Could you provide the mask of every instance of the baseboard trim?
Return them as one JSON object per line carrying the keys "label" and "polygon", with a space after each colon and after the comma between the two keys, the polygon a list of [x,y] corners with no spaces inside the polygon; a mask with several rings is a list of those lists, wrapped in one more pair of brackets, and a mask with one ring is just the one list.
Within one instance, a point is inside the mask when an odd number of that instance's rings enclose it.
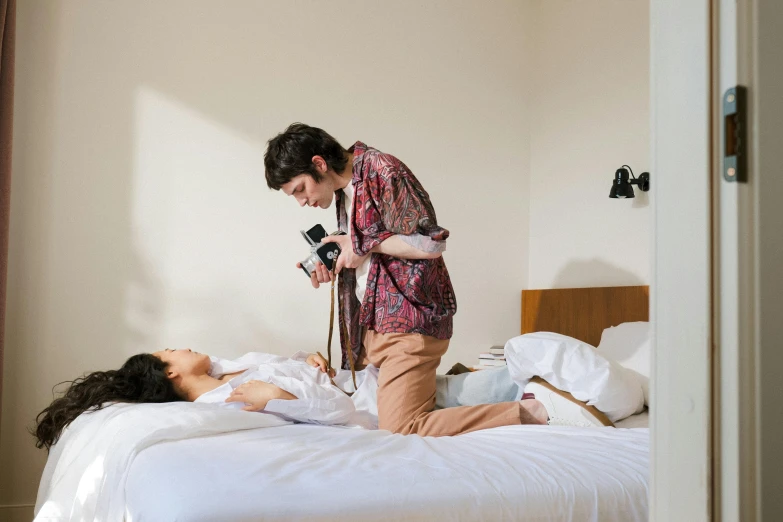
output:
{"label": "baseboard trim", "polygon": [[13,505],[0,505],[0,519],[4,522],[31,522],[34,518],[34,504],[15,504]]}

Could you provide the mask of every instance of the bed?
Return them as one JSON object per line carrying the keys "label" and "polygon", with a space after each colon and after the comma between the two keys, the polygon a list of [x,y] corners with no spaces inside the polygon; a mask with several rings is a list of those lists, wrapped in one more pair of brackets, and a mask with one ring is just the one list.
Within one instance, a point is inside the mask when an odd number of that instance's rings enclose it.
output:
{"label": "bed", "polygon": [[[442,438],[394,435],[388,432],[293,424],[154,443],[135,453],[128,463],[124,494],[125,521],[244,521],[275,520],[371,521],[512,520],[639,521],[648,519],[648,429],[587,429],[540,426],[513,426]],[[563,333],[587,341],[612,323],[647,319],[646,287],[621,287],[609,289],[548,290],[523,292],[522,333],[544,329]],[[573,319],[577,314],[589,319]]]}

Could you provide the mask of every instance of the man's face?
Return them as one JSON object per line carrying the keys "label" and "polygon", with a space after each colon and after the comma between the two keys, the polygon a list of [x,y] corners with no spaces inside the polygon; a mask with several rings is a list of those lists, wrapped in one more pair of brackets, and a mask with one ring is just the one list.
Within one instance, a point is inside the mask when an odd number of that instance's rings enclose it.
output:
{"label": "man's face", "polygon": [[281,189],[287,196],[292,196],[296,199],[300,206],[305,206],[316,207],[325,209],[329,208],[334,198],[334,193],[338,188],[339,178],[334,171],[329,170],[326,161],[320,156],[315,155],[312,159],[313,166],[322,177],[321,181],[317,182],[310,174],[304,173],[297,176],[287,183],[282,185]]}
{"label": "man's face", "polygon": [[318,184],[310,174],[300,174],[287,183],[282,185],[281,189],[286,195],[294,197],[300,206],[318,207],[324,209],[329,208],[333,200],[335,190],[332,183],[327,176]]}

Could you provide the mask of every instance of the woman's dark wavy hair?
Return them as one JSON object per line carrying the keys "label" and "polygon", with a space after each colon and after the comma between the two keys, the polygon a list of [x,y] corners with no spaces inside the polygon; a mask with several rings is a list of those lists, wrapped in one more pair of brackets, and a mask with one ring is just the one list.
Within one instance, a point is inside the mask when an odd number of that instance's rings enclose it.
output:
{"label": "woman's dark wavy hair", "polygon": [[168,365],[153,355],[144,353],[131,356],[119,370],[97,371],[72,381],[63,396],[56,399],[36,417],[36,426],[32,434],[37,438],[36,447],[50,449],[58,440],[63,430],[83,412],[93,409],[97,411],[114,402],[147,403],[162,403],[184,400],[177,395],[172,383],[165,374]]}
{"label": "woman's dark wavy hair", "polygon": [[318,183],[322,182],[323,177],[316,169],[312,161],[313,156],[322,156],[330,170],[340,173],[344,170],[347,162],[345,155],[345,150],[336,139],[321,129],[309,126],[302,123],[293,123],[286,130],[269,141],[264,157],[265,173],[268,186],[272,189],[277,190],[300,174],[307,173]]}

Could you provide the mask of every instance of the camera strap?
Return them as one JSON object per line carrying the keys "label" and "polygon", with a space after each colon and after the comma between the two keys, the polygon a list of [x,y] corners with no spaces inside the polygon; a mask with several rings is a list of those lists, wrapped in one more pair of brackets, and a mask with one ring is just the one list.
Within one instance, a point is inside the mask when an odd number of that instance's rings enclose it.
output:
{"label": "camera strap", "polygon": [[[330,314],[329,329],[327,347],[327,362],[328,372],[332,371],[331,356],[331,349],[334,323],[335,295],[335,283],[338,275],[334,273],[334,265],[329,273],[332,275],[331,282],[331,299]],[[343,323],[343,334],[346,345],[346,354],[348,358],[354,389],[357,389],[354,360],[353,359],[353,353],[351,349],[350,338],[347,329]],[[339,388],[330,376],[330,382]],[[349,397],[353,394],[343,390]]]}

